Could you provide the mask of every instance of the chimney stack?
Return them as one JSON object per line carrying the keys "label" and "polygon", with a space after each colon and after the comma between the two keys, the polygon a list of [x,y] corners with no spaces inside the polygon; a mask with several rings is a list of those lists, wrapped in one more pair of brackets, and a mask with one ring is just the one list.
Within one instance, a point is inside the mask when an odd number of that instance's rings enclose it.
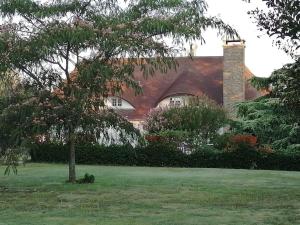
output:
{"label": "chimney stack", "polygon": [[224,44],[223,51],[223,55],[224,59],[223,64],[223,104],[225,109],[228,112],[230,117],[233,118],[236,116],[236,110],[235,105],[240,102],[245,101],[245,79],[244,75],[245,69],[245,40],[227,40]]}

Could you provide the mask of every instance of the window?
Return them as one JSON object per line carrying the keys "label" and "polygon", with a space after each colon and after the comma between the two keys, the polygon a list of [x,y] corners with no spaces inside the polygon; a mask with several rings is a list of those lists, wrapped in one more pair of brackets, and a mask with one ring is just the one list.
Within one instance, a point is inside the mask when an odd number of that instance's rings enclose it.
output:
{"label": "window", "polygon": [[173,107],[172,106],[180,107],[181,105],[181,99],[179,98],[170,98],[170,101],[169,106]]}
{"label": "window", "polygon": [[117,106],[122,106],[122,99],[120,98],[112,98],[112,106],[116,107]]}
{"label": "window", "polygon": [[116,98],[112,98],[112,106],[117,106],[117,99]]}
{"label": "window", "polygon": [[118,106],[122,106],[122,99],[120,98],[118,98]]}
{"label": "window", "polygon": [[181,106],[181,101],[180,100],[176,100],[175,103],[176,108],[177,107]]}
{"label": "window", "polygon": [[170,98],[170,103],[169,104],[170,106],[174,106],[174,99],[172,98]]}

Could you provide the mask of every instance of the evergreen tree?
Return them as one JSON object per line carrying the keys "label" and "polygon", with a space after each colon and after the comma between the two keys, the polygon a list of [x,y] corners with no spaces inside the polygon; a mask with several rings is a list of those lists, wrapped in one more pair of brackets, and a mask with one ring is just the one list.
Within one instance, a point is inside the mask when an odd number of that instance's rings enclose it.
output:
{"label": "evergreen tree", "polygon": [[[138,65],[146,76],[152,75],[156,70],[166,71],[177,66],[174,56],[183,49],[183,43],[199,39],[203,41],[202,32],[209,28],[215,28],[222,34],[236,37],[236,32],[218,18],[206,16],[207,6],[204,0],[127,0],[122,7],[119,0],[49,0],[44,3],[32,0],[2,0],[0,4],[0,12],[3,22],[0,28],[0,74],[5,74],[9,69],[20,74],[26,87],[30,89],[30,96],[21,103],[17,103],[19,107],[30,103],[36,109],[25,121],[43,131],[54,125],[63,128],[70,146],[69,175],[69,182],[76,182],[75,165],[75,144],[77,137],[77,130],[79,126],[86,130],[96,119],[104,127],[110,126],[119,127],[120,121],[123,128],[128,128],[121,119],[114,116],[112,112],[103,109],[105,99],[109,94],[117,95],[121,93],[123,85],[133,89],[139,94],[142,89],[132,75],[134,70]],[[170,39],[173,44],[167,44],[166,38]]]}

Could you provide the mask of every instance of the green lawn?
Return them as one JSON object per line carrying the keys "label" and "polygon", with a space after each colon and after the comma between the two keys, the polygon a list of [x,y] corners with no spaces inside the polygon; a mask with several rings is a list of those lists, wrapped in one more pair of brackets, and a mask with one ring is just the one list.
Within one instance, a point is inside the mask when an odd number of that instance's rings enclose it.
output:
{"label": "green lawn", "polygon": [[81,177],[86,172],[94,174],[96,178],[95,184],[66,184],[67,170],[66,165],[48,164],[29,164],[24,167],[20,167],[18,175],[3,176],[4,167],[0,167],[0,225],[13,225],[17,224],[28,225],[87,225],[91,224],[108,225],[141,225],[145,224],[162,225],[233,225],[268,224],[285,225],[300,224],[300,172],[209,169],[152,168],[130,167],[78,166],[78,172]]}

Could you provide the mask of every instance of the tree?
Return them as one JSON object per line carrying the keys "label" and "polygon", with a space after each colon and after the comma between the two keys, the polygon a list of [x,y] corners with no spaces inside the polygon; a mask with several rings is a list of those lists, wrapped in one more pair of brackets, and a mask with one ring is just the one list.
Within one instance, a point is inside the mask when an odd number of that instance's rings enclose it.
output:
{"label": "tree", "polygon": [[265,12],[259,9],[249,12],[256,20],[259,28],[261,31],[265,30],[269,36],[274,36],[276,39],[276,44],[294,57],[295,62],[285,65],[280,69],[273,72],[269,78],[261,78],[255,77],[251,79],[252,85],[265,92],[265,96],[256,100],[242,103],[238,106],[239,115],[241,119],[240,124],[243,132],[252,133],[256,134],[261,144],[270,144],[276,149],[284,149],[294,144],[299,144],[300,136],[300,73],[300,60],[297,56],[297,51],[300,46],[300,0],[263,0],[266,4],[269,10]]}
{"label": "tree", "polygon": [[275,43],[280,47],[285,50],[285,52],[289,53],[293,56],[298,55],[297,51],[300,46],[300,0],[261,0],[266,3],[268,8],[267,12],[258,8],[248,13],[257,21],[258,28],[262,31],[266,31],[269,36],[275,37]]}
{"label": "tree", "polygon": [[[4,21],[1,26],[0,43],[0,75],[9,70],[15,71],[21,75],[26,87],[31,89],[30,96],[19,105],[30,102],[34,105],[35,111],[26,120],[43,130],[54,125],[63,129],[70,146],[69,177],[70,182],[76,182],[75,165],[75,144],[78,127],[92,122],[95,116],[103,127],[111,126],[118,127],[117,120],[106,116],[108,111],[104,109],[104,99],[110,94],[121,94],[123,85],[134,89],[137,93],[141,93],[141,88],[133,76],[134,68],[138,66],[144,71],[145,76],[152,75],[155,70],[165,71],[177,66],[173,56],[182,49],[184,41],[191,41],[195,39],[203,39],[202,32],[208,28],[218,29],[220,34],[236,36],[236,31],[216,17],[206,17],[207,6],[204,0],[132,0],[126,1],[126,7],[121,7],[118,0],[77,0],[63,1],[53,0],[42,3],[32,0],[3,0],[0,4],[0,13]],[[164,40],[165,36],[172,39],[174,45],[168,45]],[[71,72],[75,67],[76,73]]]}
{"label": "tree", "polygon": [[[207,97],[189,97],[187,105],[179,107],[173,107],[161,108],[155,109],[150,112],[145,124],[146,130],[150,133],[158,134],[167,133],[171,133],[176,135],[177,131],[181,132],[179,136],[183,136],[186,140],[188,137],[192,143],[206,144],[213,139],[214,139],[219,129],[226,124],[227,120],[225,111],[218,105]],[[176,131],[175,133],[172,131]]]}
{"label": "tree", "polygon": [[241,103],[239,104],[238,113],[240,120],[238,124],[238,131],[248,133],[255,134],[258,138],[259,143],[269,145],[276,150],[284,150],[289,146],[299,144],[300,137],[300,133],[299,118],[296,114],[287,107],[280,103],[279,98],[274,98],[267,96],[265,96],[258,99],[247,102]]}
{"label": "tree", "polygon": [[266,91],[268,92],[268,96],[273,98],[277,98],[286,106],[300,116],[300,59],[298,59],[293,63],[287,64],[280,69],[276,70],[272,73],[270,77],[266,78],[262,78],[254,77],[251,81],[252,83],[257,89]]}

